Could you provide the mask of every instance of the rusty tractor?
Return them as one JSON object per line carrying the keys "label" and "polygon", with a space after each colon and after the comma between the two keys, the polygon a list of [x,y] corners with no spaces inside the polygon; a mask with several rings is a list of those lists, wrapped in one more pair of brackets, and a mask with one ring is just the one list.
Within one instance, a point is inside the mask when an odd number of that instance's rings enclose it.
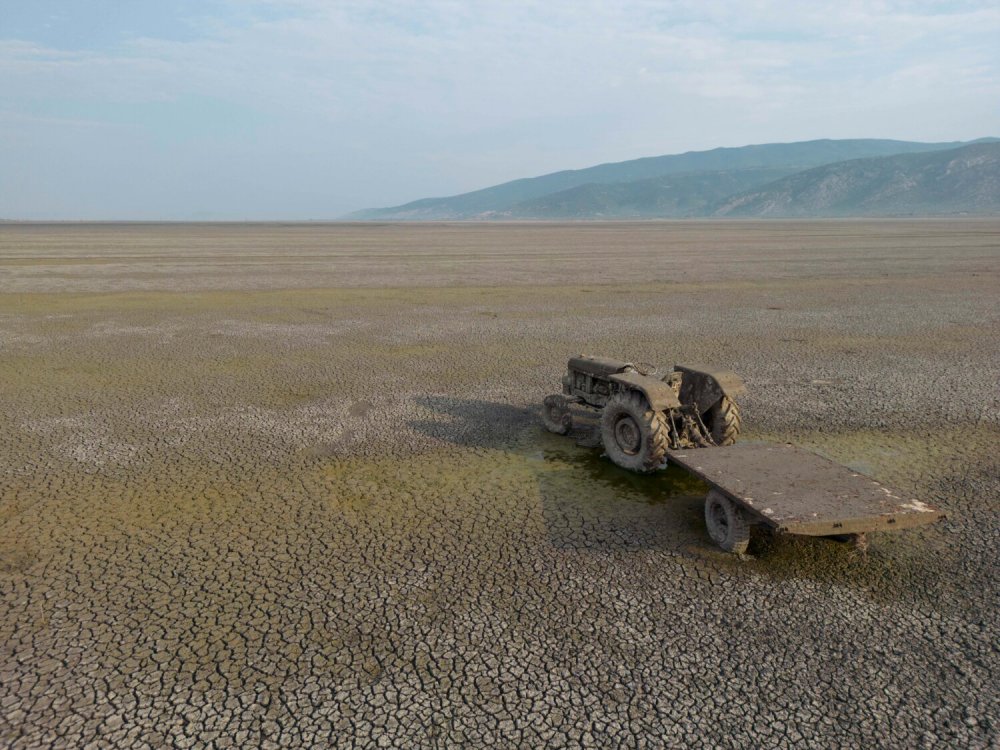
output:
{"label": "rusty tractor", "polygon": [[547,396],[544,401],[543,420],[546,428],[557,434],[567,434],[572,427],[571,405],[577,404],[601,411],[601,441],[608,457],[622,468],[644,473],[653,472],[664,464],[668,450],[731,445],[736,441],[741,425],[740,412],[735,397],[744,391],[743,381],[731,372],[679,365],[661,378],[651,366],[582,355],[570,359],[562,381],[563,393]]}
{"label": "rusty tractor", "polygon": [[[751,526],[764,527],[774,533],[829,537],[867,548],[866,532],[899,530],[933,523],[945,517],[944,512],[861,473],[795,446],[758,441],[734,445],[741,428],[740,410],[733,397],[745,391],[741,378],[727,371],[681,366],[659,378],[653,367],[581,355],[571,359],[562,381],[563,393],[546,397],[542,414],[546,428],[555,433],[568,434],[573,427],[572,404],[600,411],[600,440],[609,459],[625,469],[645,473],[661,468],[667,459],[704,481],[710,487],[705,500],[705,523],[711,539],[725,551],[743,555],[749,546]],[[714,446],[710,451],[690,450]]]}

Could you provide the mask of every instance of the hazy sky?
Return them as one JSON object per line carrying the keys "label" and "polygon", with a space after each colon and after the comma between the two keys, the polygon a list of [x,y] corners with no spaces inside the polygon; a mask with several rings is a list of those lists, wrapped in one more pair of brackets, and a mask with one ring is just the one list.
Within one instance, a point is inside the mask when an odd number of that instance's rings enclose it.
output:
{"label": "hazy sky", "polygon": [[507,2],[308,0],[0,0],[0,218],[154,218],[283,219],[334,218],[350,210],[466,191],[506,180],[603,162],[716,147],[819,138],[884,137],[918,140],[962,140],[1000,134],[1000,4],[993,2],[786,2],[731,1]]}

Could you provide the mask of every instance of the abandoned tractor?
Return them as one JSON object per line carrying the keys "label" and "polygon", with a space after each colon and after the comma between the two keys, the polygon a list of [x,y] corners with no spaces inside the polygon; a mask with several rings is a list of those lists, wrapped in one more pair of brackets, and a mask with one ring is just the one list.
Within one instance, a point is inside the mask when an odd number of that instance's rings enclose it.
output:
{"label": "abandoned tractor", "polygon": [[734,397],[745,390],[741,379],[733,373],[702,368],[678,366],[664,376],[658,376],[654,368],[605,358],[579,356],[569,360],[567,372],[562,379],[563,393],[547,396],[544,401],[543,418],[546,428],[557,434],[567,434],[572,428],[571,404],[577,404],[601,411],[600,434],[605,451],[614,463],[632,471],[653,472],[663,464],[668,450],[729,445],[734,443],[740,430],[740,412]]}
{"label": "abandoned tractor", "polygon": [[[607,359],[582,356],[570,359],[561,394],[546,397],[542,416],[549,431],[566,435],[573,427],[572,404],[600,411],[600,439],[609,458],[623,468],[644,473],[655,471],[667,459],[709,485],[704,511],[709,536],[724,550],[741,555],[748,550],[751,526],[765,527],[773,533],[825,537],[851,542],[860,550],[867,548],[866,532],[897,530],[930,524],[945,517],[945,513],[856,471],[789,444],[776,444],[758,441],[734,445],[741,426],[739,409],[733,397],[745,391],[741,380],[730,372],[681,366],[659,378],[654,368]],[[713,451],[687,450],[718,445]]]}

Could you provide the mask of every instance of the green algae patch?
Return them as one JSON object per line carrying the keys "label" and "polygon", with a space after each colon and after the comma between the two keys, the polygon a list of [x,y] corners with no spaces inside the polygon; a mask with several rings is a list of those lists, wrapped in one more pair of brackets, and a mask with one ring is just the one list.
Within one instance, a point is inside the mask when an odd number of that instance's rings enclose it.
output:
{"label": "green algae patch", "polygon": [[546,438],[540,454],[545,464],[550,470],[571,471],[579,473],[579,482],[589,482],[605,487],[623,497],[654,505],[664,504],[679,498],[703,497],[708,491],[709,486],[693,475],[677,466],[670,464],[663,470],[647,475],[638,474],[618,467],[601,454],[600,449],[574,447],[565,439],[557,441]]}
{"label": "green algae patch", "polygon": [[493,507],[515,505],[517,497],[531,490],[534,477],[528,456],[501,449],[479,449],[472,451],[432,451],[402,458],[332,458],[317,471],[326,488],[326,500],[336,509],[362,513],[384,514],[390,517],[419,516],[419,508],[457,509],[470,503],[486,503]]}
{"label": "green algae patch", "polygon": [[408,457],[388,459],[344,458],[317,459],[323,464],[316,472],[324,487],[324,501],[331,510],[355,519],[365,517],[384,524],[433,529],[463,529],[463,533],[494,535],[502,528],[567,547],[604,549],[668,545],[676,535],[701,538],[701,505],[706,489],[703,483],[675,466],[651,476],[638,476],[616,467],[593,450],[575,447],[543,432],[511,449],[477,449],[431,451]]}

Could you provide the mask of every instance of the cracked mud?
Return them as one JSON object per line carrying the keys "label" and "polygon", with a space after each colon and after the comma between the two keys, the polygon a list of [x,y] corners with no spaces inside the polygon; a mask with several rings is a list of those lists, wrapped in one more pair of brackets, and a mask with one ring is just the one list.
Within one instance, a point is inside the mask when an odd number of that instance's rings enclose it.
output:
{"label": "cracked mud", "polygon": [[[0,745],[13,748],[162,747],[995,747],[1000,742],[997,592],[1000,495],[1000,222],[883,222],[458,226],[0,226]],[[872,536],[867,560],[828,540],[756,537],[744,563],[713,548],[702,521],[703,486],[675,469],[651,478],[626,474],[592,450],[541,430],[538,406],[557,387],[568,355],[582,352],[660,363],[693,362],[729,367],[745,378],[744,421],[747,437],[794,442],[863,471],[949,512],[949,520],[922,530]]]}

